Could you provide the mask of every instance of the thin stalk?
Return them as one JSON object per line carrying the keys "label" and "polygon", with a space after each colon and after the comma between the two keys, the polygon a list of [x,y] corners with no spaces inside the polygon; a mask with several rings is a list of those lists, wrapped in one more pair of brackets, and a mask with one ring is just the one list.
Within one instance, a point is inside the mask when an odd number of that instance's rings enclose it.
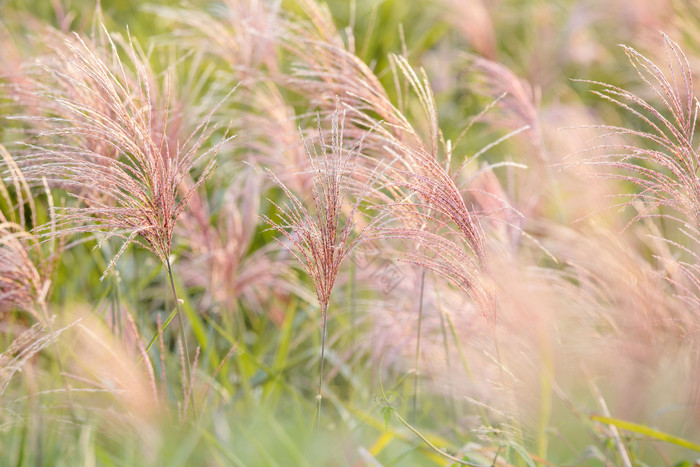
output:
{"label": "thin stalk", "polygon": [[[112,329],[113,332],[116,337],[121,338],[123,334],[122,323],[121,305],[119,287],[120,278],[118,269],[116,265],[111,276],[112,282],[112,286],[110,295],[112,300],[111,307]],[[111,246],[107,242],[107,252],[108,256],[107,261],[109,263],[109,258],[113,257]]]}
{"label": "thin stalk", "polygon": [[[191,373],[191,367],[189,359],[189,353],[185,330],[185,323],[176,290],[173,277],[171,264],[168,257],[166,261],[167,270],[173,295],[175,300],[178,315],[180,323],[180,336],[184,347],[187,384],[192,385],[193,383]],[[196,418],[197,414],[194,391],[189,391],[192,399],[192,406]],[[184,388],[186,393],[188,388]]]}
{"label": "thin stalk", "polygon": [[417,414],[417,405],[418,383],[419,372],[418,371],[420,351],[421,332],[423,313],[423,302],[425,279],[425,268],[422,269],[420,284],[419,304],[418,317],[417,336],[416,343],[415,364],[413,402],[413,418],[415,422]]}
{"label": "thin stalk", "polygon": [[[452,374],[451,362],[449,348],[449,344],[447,332],[447,325],[444,311],[439,303],[438,308],[439,313],[441,330],[443,342],[443,346],[445,357],[445,361],[448,374]],[[457,417],[457,407],[453,393],[451,383],[448,386],[448,398],[452,407],[451,415],[456,421]]]}
{"label": "thin stalk", "polygon": [[552,409],[552,380],[554,372],[553,356],[550,342],[544,332],[541,332],[540,341],[542,358],[540,373],[540,384],[541,388],[540,403],[540,418],[537,433],[537,452],[538,456],[545,459],[547,458],[548,444],[547,430]]}
{"label": "thin stalk", "polygon": [[457,464],[475,467],[478,467],[478,464],[471,463],[458,458],[453,456],[446,452],[440,449],[436,446],[424,435],[400,416],[398,412],[394,411],[393,413],[401,423],[420,438],[428,447],[441,456]]}
{"label": "thin stalk", "polygon": [[119,285],[120,278],[119,277],[119,271],[115,269],[113,276],[113,300],[114,298],[113,305],[112,315],[113,323],[113,331],[116,331],[117,336],[121,338],[123,334],[122,323],[122,315]]}
{"label": "thin stalk", "polygon": [[[610,429],[619,452],[622,463],[625,467],[632,467],[632,462],[623,442],[620,436],[619,431],[616,426],[611,424]],[[611,416],[608,406],[600,390],[593,379],[588,378],[589,383],[594,393],[605,416],[610,418]],[[588,371],[584,372],[588,374]]]}
{"label": "thin stalk", "polygon": [[349,287],[348,302],[350,311],[351,323],[351,335],[353,343],[357,341],[358,333],[356,324],[358,323],[355,302],[355,291],[356,269],[354,251],[350,254],[352,255],[349,268]]}
{"label": "thin stalk", "polygon": [[[356,290],[356,268],[354,252],[351,252],[351,259],[349,269],[349,277],[348,298],[347,302],[349,307],[350,312],[351,334],[351,345],[358,341],[359,336],[358,333],[358,328],[359,320],[357,315],[355,298]],[[355,387],[354,385],[350,385],[350,394],[354,393]]]}
{"label": "thin stalk", "polygon": [[[54,344],[52,345],[56,358],[57,363],[66,394],[70,415],[73,420],[77,421],[71,394],[71,387],[67,378],[67,374],[64,369],[60,353]],[[42,299],[40,305],[40,309],[47,328],[49,333],[54,337],[54,332],[53,327],[46,304]]]}
{"label": "thin stalk", "polygon": [[326,334],[327,314],[327,305],[323,306],[322,327],[322,339],[321,356],[319,377],[318,392],[316,397],[317,401],[316,412],[316,423],[317,435],[320,435],[321,406],[322,398],[322,385],[324,369],[325,349]]}

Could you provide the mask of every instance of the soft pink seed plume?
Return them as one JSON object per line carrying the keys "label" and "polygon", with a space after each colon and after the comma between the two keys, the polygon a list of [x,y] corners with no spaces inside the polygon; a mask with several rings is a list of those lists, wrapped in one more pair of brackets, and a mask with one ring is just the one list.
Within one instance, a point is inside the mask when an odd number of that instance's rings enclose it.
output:
{"label": "soft pink seed plume", "polygon": [[343,128],[345,113],[337,111],[332,118],[331,142],[327,142],[319,126],[319,147],[307,145],[307,152],[311,165],[314,182],[312,187],[313,211],[308,209],[303,201],[272,173],[268,172],[273,181],[282,189],[288,201],[280,205],[273,203],[278,210],[278,221],[263,215],[263,219],[282,234],[289,243],[282,243],[293,253],[313,281],[324,319],[341,263],[348,254],[377,224],[381,216],[377,217],[357,230],[355,217],[360,215],[360,204],[372,187],[375,177],[371,177],[357,193],[348,213],[344,213],[344,206],[348,203],[355,184],[352,179],[361,145],[349,149],[343,146]]}
{"label": "soft pink seed plume", "polygon": [[[51,286],[51,273],[55,265],[56,253],[60,248],[53,241],[46,250],[41,248],[41,240],[32,229],[37,225],[37,209],[33,193],[22,172],[4,146],[0,145],[0,201],[9,208],[6,212],[0,210],[0,312],[18,309],[29,313],[39,320],[49,319],[46,305]],[[53,204],[50,194],[47,189],[48,203]]]}
{"label": "soft pink seed plume", "polygon": [[656,249],[657,259],[662,263],[670,281],[681,298],[700,310],[700,227],[700,179],[698,175],[700,160],[695,133],[700,103],[694,93],[692,72],[685,54],[676,43],[664,34],[666,61],[664,69],[630,47],[622,46],[628,59],[647,89],[648,97],[606,83],[583,81],[599,87],[595,94],[617,106],[639,122],[641,129],[604,125],[597,127],[605,131],[601,139],[624,138],[622,142],[604,143],[590,150],[602,151],[604,156],[588,158],[582,163],[603,169],[603,176],[632,183],[639,189],[622,204],[633,208],[637,213],[630,222],[661,217],[679,226],[679,235],[674,237],[656,235],[657,239],[666,244],[667,248],[680,254],[680,259]]}
{"label": "soft pink seed plume", "polygon": [[[194,192],[212,174],[215,165],[213,157],[227,138],[209,147],[215,130],[210,122],[217,106],[188,134],[172,133],[171,127],[180,130],[174,95],[167,76],[159,78],[149,66],[147,57],[132,41],[113,36],[105,30],[91,39],[76,34],[52,45],[55,53],[38,62],[28,93],[43,115],[24,119],[37,127],[38,133],[24,155],[16,157],[29,182],[46,179],[50,186],[65,189],[79,201],[77,205],[58,210],[58,235],[91,232],[104,232],[107,238],[115,236],[123,239],[123,245],[109,264],[103,276],[107,274],[129,244],[137,243],[151,251],[165,264],[170,255],[174,226]],[[185,180],[201,161],[207,161],[195,182],[185,188]]]}

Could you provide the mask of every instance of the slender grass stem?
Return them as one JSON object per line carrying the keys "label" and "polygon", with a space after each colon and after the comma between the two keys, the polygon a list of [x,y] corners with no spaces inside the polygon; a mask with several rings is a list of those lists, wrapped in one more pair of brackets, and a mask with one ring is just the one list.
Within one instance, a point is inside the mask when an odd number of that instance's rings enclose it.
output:
{"label": "slender grass stem", "polygon": [[[73,401],[72,402],[71,388],[66,375],[63,364],[60,352],[54,345],[53,347],[60,375],[65,389],[70,415],[73,420],[77,421]],[[54,336],[54,330],[45,301],[40,303],[40,309],[47,328],[50,335]]]}
{"label": "slender grass stem", "polygon": [[554,367],[552,349],[547,335],[541,331],[540,343],[541,349],[540,387],[540,418],[537,431],[537,453],[539,457],[546,459],[548,450],[548,440],[547,431],[552,409],[552,380],[554,372]]}
{"label": "slender grass stem", "polygon": [[[447,325],[444,311],[439,303],[437,305],[439,314],[441,331],[443,342],[443,346],[445,357],[445,362],[448,374],[452,375],[452,370],[448,337],[447,330]],[[448,399],[452,408],[451,412],[451,416],[455,422],[457,418],[457,405],[453,393],[452,384],[448,384]]]}
{"label": "slender grass stem", "polygon": [[327,324],[327,305],[323,306],[322,327],[322,339],[321,354],[319,378],[318,391],[316,398],[317,399],[316,412],[316,423],[317,435],[320,435],[321,406],[322,402],[322,386],[324,370],[325,350],[325,345],[327,330],[326,332]]}
{"label": "slender grass stem", "polygon": [[[474,467],[478,467],[478,465],[459,459],[440,449],[436,446],[424,435],[404,419],[401,416],[396,410],[392,410],[392,414],[405,426],[422,440],[428,447],[441,456],[451,461],[460,465],[465,465]],[[380,376],[380,391],[384,402],[388,407],[392,407],[383,387]],[[380,374],[381,376],[381,369],[384,362],[380,362]]]}
{"label": "slender grass stem", "polygon": [[424,435],[400,416],[399,412],[394,412],[394,414],[400,422],[421,439],[428,447],[441,456],[457,464],[475,467],[479,465],[465,461],[453,456],[446,452],[440,449],[436,446]]}
{"label": "slender grass stem", "polygon": [[[111,301],[111,308],[112,330],[116,338],[121,338],[123,334],[122,323],[121,302],[120,297],[119,284],[120,280],[119,269],[115,266],[111,275],[112,285],[110,293]],[[111,247],[107,242],[107,262],[108,264],[113,255]]]}
{"label": "slender grass stem", "polygon": [[117,271],[116,269],[113,275],[114,287],[114,297],[115,303],[112,305],[116,307],[116,310],[113,309],[113,323],[114,329],[116,329],[120,338],[123,334],[122,321],[122,314],[120,294],[119,287],[120,278],[118,269]]}
{"label": "slender grass stem", "polygon": [[[189,352],[185,329],[185,324],[182,311],[180,306],[180,302],[175,287],[171,264],[169,258],[166,261],[167,270],[173,295],[175,301],[180,324],[180,337],[183,343],[185,356],[187,385],[192,385],[193,383],[191,371],[191,366],[189,358]],[[193,410],[196,417],[197,415],[196,403],[194,391],[187,388],[185,388],[185,394],[190,393]]]}
{"label": "slender grass stem", "polygon": [[423,313],[423,302],[425,279],[425,268],[423,268],[421,274],[420,285],[418,317],[418,321],[416,341],[415,366],[413,396],[413,420],[415,421],[417,414],[417,406],[418,384],[419,373],[418,369],[419,365],[420,349],[421,334]]}

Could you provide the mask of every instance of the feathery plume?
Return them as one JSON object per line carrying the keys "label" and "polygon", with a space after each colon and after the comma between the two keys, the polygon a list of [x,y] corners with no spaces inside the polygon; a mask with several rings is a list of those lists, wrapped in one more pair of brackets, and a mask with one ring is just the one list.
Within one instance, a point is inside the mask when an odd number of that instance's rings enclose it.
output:
{"label": "feathery plume", "polygon": [[645,203],[646,208],[637,215],[637,219],[649,215],[656,209],[663,206],[683,215],[690,222],[695,225],[700,217],[700,181],[696,174],[700,161],[697,150],[693,147],[699,104],[693,92],[693,78],[687,59],[678,45],[664,34],[669,77],[650,60],[631,48],[622,46],[630,62],[653,95],[661,101],[661,110],[639,95],[616,86],[598,82],[583,81],[603,88],[593,93],[613,103],[631,115],[648,129],[642,130],[604,125],[602,129],[609,131],[601,137],[622,136],[635,138],[642,143],[637,145],[624,143],[600,146],[594,149],[607,149],[607,156],[587,162],[621,170],[622,174],[609,173],[610,177],[631,182],[639,186],[640,190],[629,203],[640,200]]}
{"label": "feathery plume", "polygon": [[649,59],[630,47],[622,46],[630,62],[652,96],[662,104],[658,107],[640,95],[613,85],[598,82],[582,81],[601,87],[593,93],[616,105],[636,119],[643,127],[639,129],[605,125],[599,127],[606,131],[600,138],[622,137],[636,140],[637,144],[625,142],[599,145],[592,150],[604,150],[604,156],[588,159],[585,164],[604,167],[604,176],[633,183],[639,189],[623,204],[634,208],[638,211],[630,223],[646,218],[662,217],[679,224],[681,235],[677,238],[657,238],[687,259],[675,259],[663,254],[656,256],[667,271],[671,282],[685,301],[700,305],[700,256],[697,252],[700,241],[700,179],[697,174],[700,164],[700,153],[696,146],[695,131],[700,103],[694,93],[692,72],[687,59],[680,47],[667,36],[663,35],[667,64],[666,72]]}
{"label": "feathery plume", "polygon": [[[129,243],[137,243],[152,251],[165,265],[170,255],[174,225],[194,192],[211,174],[214,167],[213,156],[225,139],[207,150],[205,145],[213,134],[210,119],[215,109],[187,137],[171,133],[171,91],[165,78],[165,95],[158,95],[159,84],[144,55],[140,53],[132,42],[113,37],[105,30],[100,43],[75,35],[56,47],[54,56],[40,63],[34,78],[35,87],[30,91],[46,116],[27,119],[44,127],[37,136],[38,142],[30,145],[27,153],[16,158],[28,181],[35,182],[45,178],[50,186],[64,189],[78,199],[79,205],[58,210],[57,235],[87,232],[105,232],[107,237],[117,236],[125,241],[111,261],[103,275],[108,274]],[[210,159],[195,183],[183,192],[183,181],[202,159]],[[120,52],[128,58],[131,68],[120,59]]]}
{"label": "feathery plume", "polygon": [[[34,234],[33,228],[37,223],[37,213],[32,192],[22,172],[4,146],[0,145],[0,174],[4,175],[0,179],[0,229],[0,312],[18,309],[29,313],[39,320],[44,321],[48,319],[46,304],[51,285],[50,276],[55,264],[56,252],[56,243],[51,244],[52,249],[48,257],[41,248],[41,239]],[[13,196],[2,178],[9,179]],[[47,188],[48,202],[53,203]],[[26,218],[30,218],[33,226],[27,223]]]}
{"label": "feathery plume", "polygon": [[[396,228],[385,225],[371,234],[376,237],[399,238],[417,243],[422,248],[430,248],[429,240],[424,231],[435,226],[439,229],[449,223],[462,234],[463,241],[456,248],[465,248],[477,261],[461,262],[460,272],[448,276],[456,279],[466,274],[464,267],[477,266],[477,270],[469,271],[470,276],[486,263],[482,231],[475,216],[467,206],[456,178],[463,171],[463,165],[454,173],[450,173],[451,146],[443,141],[438,124],[437,107],[426,75],[423,70],[415,71],[404,57],[392,55],[390,59],[400,97],[398,105],[394,105],[376,75],[342,41],[326,11],[311,2],[303,2],[304,10],[310,19],[309,24],[291,24],[288,29],[289,39],[282,44],[295,58],[294,76],[282,84],[290,87],[308,97],[314,105],[329,113],[333,96],[340,95],[344,110],[349,115],[346,132],[350,138],[362,138],[365,149],[355,177],[361,179],[381,165],[391,165],[390,169],[382,170],[382,190],[372,190],[369,194],[374,204],[386,206],[386,219],[393,218],[400,226]],[[417,98],[424,117],[422,128],[425,137],[413,126],[401,109],[407,104],[409,96],[401,93],[400,78],[404,79]],[[424,266],[445,272],[445,264],[429,261],[430,255],[424,255],[418,262]],[[480,282],[459,280],[460,287],[479,286]],[[446,146],[447,160],[439,160],[441,141]],[[488,293],[481,290],[474,295],[484,296]],[[493,314],[491,305],[485,314]],[[445,247],[444,241],[437,248]]]}
{"label": "feathery plume", "polygon": [[[192,378],[184,322],[176,291],[170,257],[175,224],[198,187],[212,175],[215,166],[214,155],[229,138],[223,137],[214,146],[206,147],[216,131],[210,122],[219,105],[214,106],[190,134],[183,134],[181,110],[174,101],[168,72],[160,79],[149,66],[149,57],[137,48],[132,40],[110,35],[103,25],[100,35],[96,32],[93,38],[84,38],[77,34],[63,39],[55,48],[52,56],[38,63],[33,86],[27,91],[45,115],[24,120],[39,123],[38,142],[28,145],[27,153],[16,158],[29,182],[46,180],[50,186],[63,189],[75,197],[79,204],[57,211],[56,228],[44,235],[51,237],[80,233],[103,233],[107,238],[116,237],[123,239],[122,246],[110,261],[101,278],[107,276],[130,243],[138,244],[155,254],[167,270],[180,322],[180,332],[186,356],[188,381]],[[196,166],[203,160],[209,160],[193,183],[187,183]]]}
{"label": "feathery plume", "polygon": [[283,243],[298,260],[313,282],[322,314],[322,342],[321,363],[317,401],[317,424],[320,420],[321,396],[325,350],[327,315],[332,291],[337,278],[341,262],[350,252],[372,229],[380,217],[376,218],[357,231],[355,227],[360,205],[372,185],[374,178],[370,178],[359,190],[354,203],[346,215],[343,207],[354,190],[352,178],[361,149],[361,142],[349,149],[344,146],[343,135],[345,112],[336,111],[333,116],[330,143],[325,139],[319,123],[319,146],[306,147],[312,170],[314,181],[312,188],[313,212],[272,173],[268,172],[273,180],[282,190],[288,199],[282,206],[275,204],[279,212],[279,220],[276,222],[266,216],[262,218],[284,236],[289,243]]}

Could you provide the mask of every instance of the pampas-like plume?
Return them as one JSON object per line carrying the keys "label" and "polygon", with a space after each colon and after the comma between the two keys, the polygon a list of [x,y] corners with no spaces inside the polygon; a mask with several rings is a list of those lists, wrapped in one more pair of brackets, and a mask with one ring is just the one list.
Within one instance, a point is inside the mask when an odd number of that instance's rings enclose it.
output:
{"label": "pampas-like plume", "polygon": [[[124,240],[123,246],[110,262],[103,276],[107,275],[129,243],[138,243],[153,252],[166,266],[169,260],[174,225],[194,191],[210,176],[214,167],[213,157],[220,144],[208,149],[203,148],[214,131],[209,122],[212,112],[188,135],[171,134],[170,122],[179,117],[171,115],[171,97],[167,76],[164,83],[165,95],[158,94],[159,82],[149,67],[146,57],[130,42],[113,38],[106,31],[95,41],[76,35],[55,47],[55,56],[40,63],[30,93],[46,116],[28,119],[43,130],[38,135],[38,142],[29,146],[28,152],[17,159],[29,181],[35,182],[45,178],[51,186],[65,189],[77,198],[82,204],[60,210],[57,233],[106,232],[108,238],[116,235]],[[204,157],[210,159],[196,183],[183,190],[183,180]],[[120,52],[129,58],[130,67],[120,59]]]}
{"label": "pampas-like plume", "polygon": [[[449,172],[449,153],[446,161],[439,161],[441,136],[438,124],[436,103],[425,74],[412,68],[404,57],[394,56],[390,57],[397,84],[402,77],[417,97],[425,118],[426,139],[422,137],[401,110],[408,96],[402,96],[398,106],[392,103],[378,78],[351,50],[347,50],[324,10],[309,1],[303,2],[305,12],[310,16],[310,25],[290,25],[290,39],[284,43],[297,61],[295,76],[285,84],[308,96],[314,103],[329,112],[331,105],[331,96],[339,94],[349,117],[347,132],[351,137],[364,138],[365,154],[358,174],[373,173],[377,164],[391,164],[392,169],[384,171],[386,182],[381,190],[373,190],[370,194],[378,205],[388,206],[386,217],[392,217],[401,225],[396,228],[384,226],[375,236],[401,238],[419,244],[421,248],[445,248],[445,241],[438,244],[429,241],[426,229],[441,228],[448,223],[461,234],[460,245],[453,245],[454,257],[460,256],[466,251],[477,260],[459,263],[459,268],[445,275],[466,289],[479,286],[481,282],[463,281],[465,274],[476,275],[480,266],[485,264],[483,234],[476,218],[467,206],[456,179],[462,167],[454,175]],[[444,274],[446,263],[431,261],[431,255],[422,255],[417,263]],[[486,296],[485,290],[476,291],[475,295]],[[472,271],[463,270],[475,265],[476,269]],[[302,51],[307,49],[314,50],[312,54]]]}
{"label": "pampas-like plume", "polygon": [[[104,28],[90,40],[76,35],[66,38],[56,46],[54,57],[39,62],[33,85],[27,92],[45,116],[25,118],[39,127],[38,142],[30,145],[26,154],[17,159],[28,181],[48,180],[48,185],[64,189],[78,199],[79,205],[65,208],[58,212],[57,228],[46,235],[51,236],[90,232],[123,239],[123,245],[109,263],[102,277],[109,273],[129,244],[136,243],[153,252],[166,267],[179,316],[181,337],[187,356],[187,378],[191,381],[184,321],[174,283],[170,257],[174,226],[193,194],[213,172],[215,155],[226,138],[209,148],[204,148],[215,130],[210,121],[218,106],[214,107],[189,135],[182,135],[181,116],[170,108],[181,111],[173,102],[168,74],[160,82],[149,66],[147,57],[130,41],[111,36]],[[210,159],[195,182],[189,183],[190,174],[202,159]],[[122,53],[129,61],[121,60]]]}
{"label": "pampas-like plume", "polygon": [[[402,238],[418,245],[417,251],[429,250],[430,254],[408,259],[445,275],[476,298],[489,296],[487,280],[465,281],[465,277],[487,276],[487,267],[483,233],[477,217],[464,200],[463,171],[466,164],[479,156],[465,159],[465,163],[454,171],[450,170],[452,145],[443,139],[439,128],[436,103],[425,72],[412,68],[404,57],[391,55],[390,60],[400,101],[395,106],[375,73],[353,52],[353,39],[349,36],[347,47],[334,26],[328,11],[311,0],[304,0],[299,2],[309,19],[308,23],[290,22],[286,38],[281,44],[295,59],[294,76],[281,83],[310,98],[311,103],[330,113],[336,95],[340,96],[349,118],[346,127],[347,136],[364,139],[364,156],[355,176],[361,180],[366,173],[373,173],[377,165],[390,164],[392,168],[383,172],[385,181],[382,190],[371,190],[374,204],[388,206],[386,218],[392,218],[396,227],[383,225],[382,232],[374,231],[377,237]],[[420,132],[409,120],[403,110],[415,95],[424,117]],[[432,242],[431,232],[437,238],[444,226],[459,233],[455,241]],[[471,256],[471,261],[433,261],[434,253],[441,256],[449,243],[451,257]],[[479,301],[485,315],[493,317],[493,300]],[[443,146],[445,158],[439,157]],[[433,251],[432,245],[444,251]]]}
{"label": "pampas-like plume", "polygon": [[352,182],[351,178],[355,170],[359,146],[349,150],[343,147],[343,122],[345,114],[336,113],[333,118],[332,127],[332,141],[328,143],[319,127],[320,148],[306,146],[314,178],[314,183],[312,188],[314,213],[308,210],[302,201],[283,184],[276,175],[270,172],[273,181],[283,190],[289,201],[282,206],[278,206],[280,221],[276,222],[265,216],[262,218],[285,236],[294,248],[290,250],[300,262],[313,281],[318,299],[324,318],[330,300],[330,296],[337,276],[340,264],[344,258],[374,226],[375,222],[368,224],[355,234],[355,219],[360,204],[372,185],[368,182],[361,190],[346,219],[343,219],[343,206],[350,192]]}
{"label": "pampas-like plume", "polygon": [[631,48],[624,46],[625,52],[630,62],[653,95],[661,101],[663,110],[658,110],[654,105],[635,93],[605,83],[585,81],[603,88],[595,94],[615,104],[639,120],[648,129],[642,130],[612,126],[602,126],[610,132],[605,137],[621,135],[636,138],[646,145],[620,144],[601,146],[609,155],[591,162],[622,170],[624,174],[611,174],[612,177],[632,182],[640,187],[641,191],[635,195],[630,204],[639,199],[647,205],[636,218],[646,217],[662,205],[682,215],[695,226],[700,216],[700,179],[696,176],[700,161],[700,155],[693,146],[699,103],[693,92],[693,79],[687,58],[677,44],[664,35],[670,77],[666,76],[662,70],[650,60]]}
{"label": "pampas-like plume", "polygon": [[668,72],[665,72],[650,60],[632,48],[623,46],[628,59],[653,96],[661,101],[660,109],[640,95],[612,85],[597,82],[583,81],[603,87],[595,94],[613,103],[636,118],[645,129],[636,129],[614,126],[601,126],[607,132],[603,137],[625,137],[637,139],[638,143],[625,143],[602,145],[596,148],[606,150],[606,155],[596,159],[590,159],[587,164],[602,165],[609,177],[630,182],[638,186],[639,190],[624,204],[633,206],[637,211],[633,221],[644,218],[663,217],[678,222],[682,235],[682,239],[658,238],[667,246],[689,257],[691,261],[684,261],[662,253],[657,256],[666,268],[669,278],[681,297],[696,308],[700,307],[700,256],[698,248],[700,241],[700,179],[697,174],[700,167],[700,153],[695,146],[695,131],[700,103],[694,94],[692,73],[687,59],[680,47],[664,34]]}
{"label": "pampas-like plume", "polygon": [[32,231],[32,226],[27,225],[26,217],[31,218],[33,225],[37,224],[36,209],[32,193],[23,175],[6,149],[0,145],[0,172],[4,171],[11,182],[10,186],[16,196],[12,197],[7,186],[0,177],[0,206],[4,206],[0,213],[0,312],[14,309],[18,309],[31,314],[38,320],[48,320],[46,302],[50,287],[50,277],[54,264],[54,258],[46,256],[42,250],[39,239]]}
{"label": "pampas-like plume", "polygon": [[360,205],[376,179],[372,176],[359,190],[354,203],[348,213],[344,216],[343,208],[347,198],[355,189],[352,179],[361,147],[361,141],[354,147],[347,149],[343,143],[344,113],[337,111],[333,115],[330,143],[327,143],[319,124],[319,147],[306,147],[312,170],[314,181],[312,189],[314,213],[270,171],[271,179],[281,188],[289,200],[281,206],[277,204],[280,219],[276,222],[263,215],[263,219],[281,233],[289,242],[284,244],[299,261],[312,280],[321,309],[322,319],[322,344],[321,363],[317,401],[317,414],[319,422],[325,349],[327,314],[331,295],[342,261],[359,242],[370,232],[381,217],[376,217],[356,232],[355,227]]}

